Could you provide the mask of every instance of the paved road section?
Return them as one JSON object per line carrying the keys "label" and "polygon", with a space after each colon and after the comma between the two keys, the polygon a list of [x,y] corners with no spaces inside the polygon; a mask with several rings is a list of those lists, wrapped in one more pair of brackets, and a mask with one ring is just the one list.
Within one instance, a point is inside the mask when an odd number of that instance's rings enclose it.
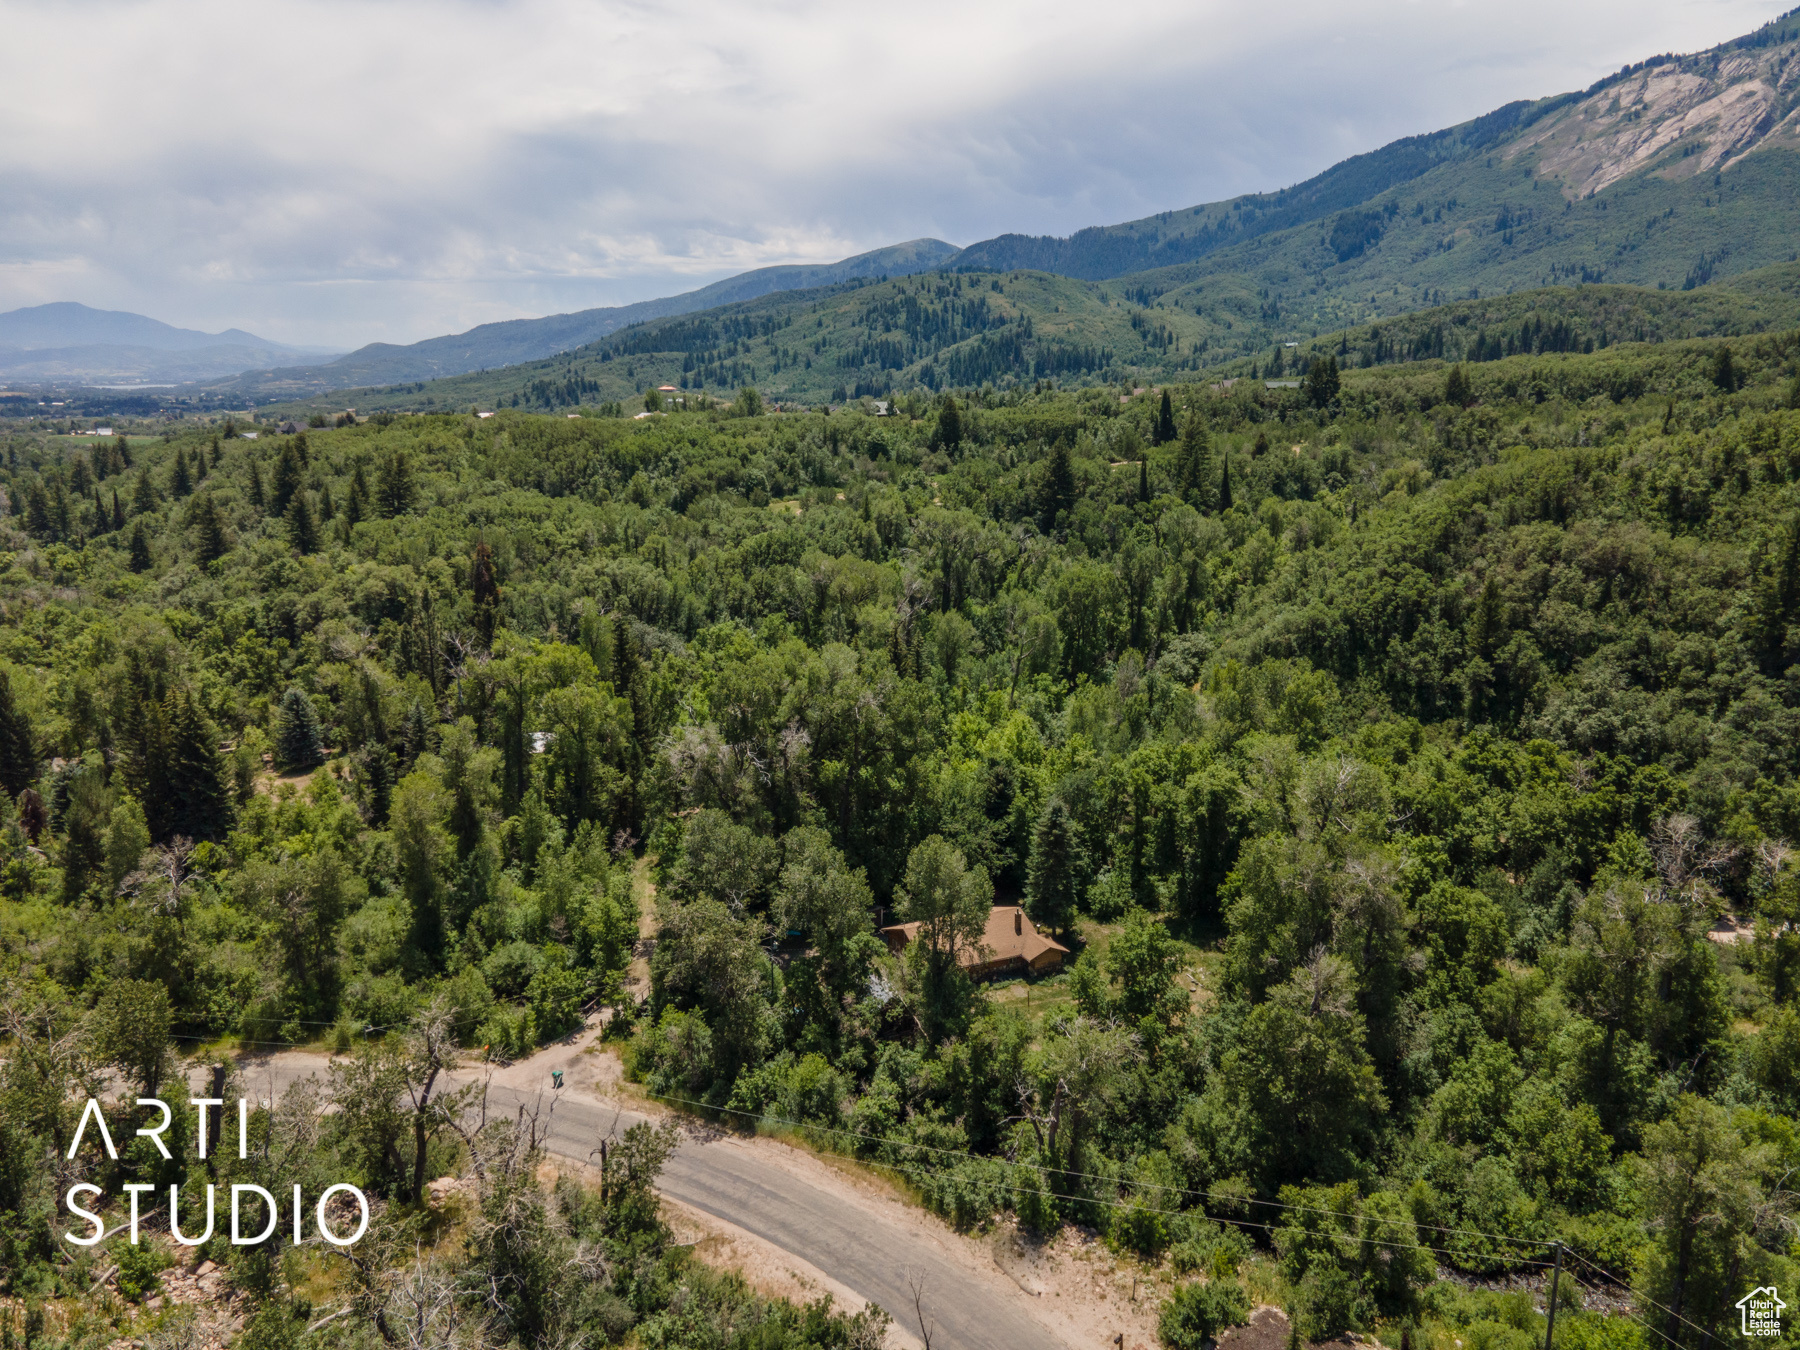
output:
{"label": "paved road section", "polygon": [[[996,1296],[996,1269],[976,1270],[960,1258],[962,1244],[934,1244],[868,1208],[850,1204],[762,1158],[728,1135],[715,1139],[687,1137],[665,1166],[658,1189],[663,1194],[744,1230],[798,1257],[886,1311],[912,1336],[923,1339],[910,1283],[922,1283],[926,1316],[933,1323],[932,1350],[1057,1350],[1068,1342],[1030,1316],[1023,1297]],[[649,1119],[606,1100],[571,1089],[539,1093],[493,1084],[488,1088],[489,1118],[514,1115],[519,1106],[541,1099],[549,1112],[549,1151],[587,1164],[602,1135]],[[245,1088],[254,1092],[272,1082],[276,1092],[310,1072],[324,1077],[325,1058],[283,1054],[273,1062],[245,1064]]]}

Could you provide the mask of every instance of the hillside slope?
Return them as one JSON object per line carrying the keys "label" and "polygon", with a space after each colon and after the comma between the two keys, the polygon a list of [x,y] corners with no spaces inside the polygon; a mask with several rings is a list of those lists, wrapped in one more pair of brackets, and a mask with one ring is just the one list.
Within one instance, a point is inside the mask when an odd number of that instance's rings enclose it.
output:
{"label": "hillside slope", "polygon": [[[955,262],[972,270],[1039,269],[1096,280],[1175,265],[1206,262],[1209,273],[1270,266],[1324,273],[1329,288],[1332,268],[1372,256],[1380,265],[1357,269],[1356,280],[1412,274],[1419,259],[1380,248],[1395,222],[1394,205],[1410,213],[1422,205],[1436,231],[1430,242],[1448,254],[1459,232],[1504,234],[1519,254],[1460,256],[1429,283],[1488,289],[1520,283],[1502,263],[1536,253],[1539,275],[1578,274],[1581,267],[1617,272],[1626,254],[1636,254],[1621,281],[1679,284],[1697,267],[1704,276],[1783,261],[1799,245],[1792,218],[1795,165],[1786,155],[1727,185],[1706,179],[1747,165],[1756,153],[1800,146],[1800,20],[1790,14],[1734,41],[1695,55],[1656,57],[1601,80],[1585,91],[1512,104],[1453,128],[1400,141],[1343,162],[1290,189],[1229,199],[1057,238],[1005,235],[969,246]],[[1551,214],[1638,176],[1693,189],[1659,196],[1655,208],[1691,206],[1706,227],[1702,241],[1682,237],[1648,251],[1619,217],[1562,222],[1573,229],[1552,229]],[[1713,245],[1722,225],[1733,230],[1728,250]],[[1739,224],[1761,225],[1752,240],[1736,237]],[[1527,192],[1555,191],[1564,201],[1522,197]],[[1713,200],[1716,188],[1741,210]],[[1728,211],[1730,220],[1703,215],[1714,209]],[[1767,207],[1778,208],[1774,220],[1758,216]]]}
{"label": "hillside slope", "polygon": [[1095,283],[1040,272],[933,274],[769,296],[745,304],[640,325],[548,360],[428,382],[316,395],[281,406],[295,412],[467,409],[471,405],[539,410],[622,404],[657,386],[727,398],[747,383],[778,402],[816,404],[915,391],[1051,382],[1066,386],[1196,380],[1206,371],[1226,376],[1294,377],[1312,355],[1332,352],[1349,369],[1423,359],[1486,361],[1521,354],[1592,351],[1618,345],[1765,333],[1800,326],[1800,264],[1787,264],[1690,292],[1604,284],[1554,287],[1449,304],[1345,327],[1290,345],[1269,342],[1268,305],[1233,277],[1212,277],[1157,293],[1164,272]]}
{"label": "hillside slope", "polygon": [[957,254],[955,247],[935,239],[919,239],[858,255],[830,264],[777,266],[752,270],[682,295],[534,319],[511,320],[481,325],[466,332],[404,345],[374,343],[326,364],[248,371],[232,384],[246,392],[337,390],[354,386],[419,381],[532,361],[588,344],[631,324],[713,308],[778,292],[827,285],[857,278],[910,274],[940,265]]}

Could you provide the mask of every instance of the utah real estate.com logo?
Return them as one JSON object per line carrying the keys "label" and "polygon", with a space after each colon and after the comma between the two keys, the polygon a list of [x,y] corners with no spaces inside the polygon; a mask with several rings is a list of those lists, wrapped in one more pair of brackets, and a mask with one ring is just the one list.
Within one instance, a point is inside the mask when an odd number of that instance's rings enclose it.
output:
{"label": "utah real estate.com logo", "polygon": [[1741,1314],[1741,1329],[1744,1337],[1769,1337],[1778,1338],[1782,1335],[1781,1314],[1786,1306],[1779,1297],[1777,1288],[1773,1285],[1754,1289],[1736,1304]]}

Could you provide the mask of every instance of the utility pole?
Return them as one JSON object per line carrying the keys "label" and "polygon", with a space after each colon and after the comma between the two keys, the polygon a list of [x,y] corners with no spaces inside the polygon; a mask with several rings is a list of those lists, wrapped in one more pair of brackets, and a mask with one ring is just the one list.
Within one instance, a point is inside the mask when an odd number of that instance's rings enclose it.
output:
{"label": "utility pole", "polygon": [[1552,1350],[1552,1341],[1556,1317],[1556,1308],[1563,1252],[1563,1244],[1558,1241],[1553,1244],[1555,1254],[1553,1271],[1548,1300],[1545,1350]]}

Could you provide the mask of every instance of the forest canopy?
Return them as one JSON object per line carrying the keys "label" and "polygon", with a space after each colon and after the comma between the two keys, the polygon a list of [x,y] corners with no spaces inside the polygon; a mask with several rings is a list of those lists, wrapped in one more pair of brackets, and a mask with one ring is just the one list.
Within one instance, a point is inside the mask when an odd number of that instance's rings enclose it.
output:
{"label": "forest canopy", "polygon": [[[1793,1278],[1800,1068],[1800,399],[1794,335],[1558,352],[1533,329],[1527,354],[1370,366],[1314,354],[1298,382],[920,392],[891,411],[768,412],[757,396],[632,419],[526,413],[348,416],[287,435],[191,420],[107,440],[12,432],[0,480],[0,971],[8,1020],[0,1105],[0,1291],[37,1308],[80,1287],[53,1228],[77,1082],[162,1083],[202,1047],[310,1044],[344,1055],[334,1115],[283,1101],[258,1113],[267,1140],[313,1150],[382,1200],[388,1260],[406,1266],[427,1171],[487,1157],[466,1257],[495,1294],[433,1304],[499,1345],[580,1334],[601,1343],[861,1346],[877,1324],[771,1302],[689,1265],[657,1218],[650,1185],[669,1145],[645,1132],[605,1197],[536,1183],[532,1127],[472,1143],[449,1106],[402,1119],[385,1108],[462,1050],[520,1056],[601,1014],[643,1091],[692,1111],[822,1131],[957,1224],[1087,1225],[1132,1258],[1199,1274],[1164,1309],[1165,1341],[1193,1345],[1247,1314],[1246,1291],[1290,1306],[1304,1337],[1407,1330],[1521,1350],[1543,1335],[1530,1299],[1494,1291],[1566,1249],[1559,1343],[1699,1347],[1737,1338],[1739,1296]],[[315,1329],[301,1261],[232,1255],[259,1300],[254,1343],[388,1339],[376,1280],[345,1319]],[[996,904],[1017,905],[1073,953],[1061,974],[1000,985],[971,983],[959,958]],[[144,1149],[123,1152],[114,1179],[180,1180]],[[904,920],[924,927],[896,956],[876,928]],[[641,922],[655,931],[648,971],[631,972]]]}

